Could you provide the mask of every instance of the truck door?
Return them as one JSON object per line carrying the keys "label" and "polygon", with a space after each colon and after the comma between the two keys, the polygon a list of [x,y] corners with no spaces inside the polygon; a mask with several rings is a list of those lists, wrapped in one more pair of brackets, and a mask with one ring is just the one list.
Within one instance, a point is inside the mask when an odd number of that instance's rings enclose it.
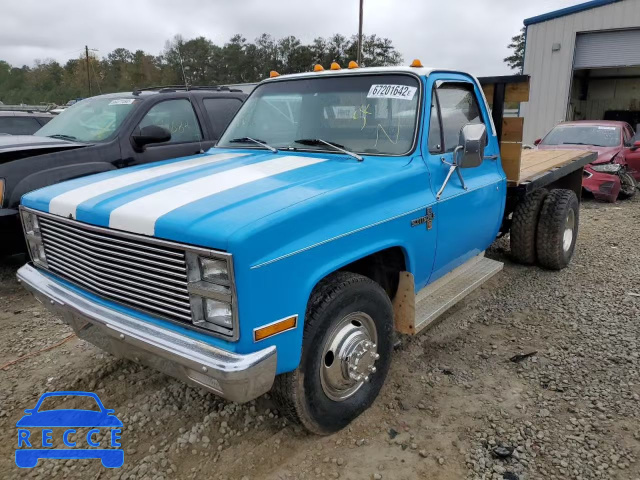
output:
{"label": "truck door", "polygon": [[486,249],[496,237],[502,218],[506,194],[506,178],[499,164],[499,148],[488,110],[476,82],[469,77],[459,74],[434,74],[427,79],[427,92],[431,92],[434,102],[432,114],[439,117],[439,131],[430,130],[428,137],[429,147],[423,149],[430,174],[431,187],[434,195],[441,189],[453,160],[453,151],[458,146],[460,131],[466,124],[484,123],[487,129],[488,142],[483,163],[478,167],[459,170],[464,180],[464,187],[457,174],[453,174],[435,205],[435,214],[438,222],[437,249],[431,281],[435,280]]}
{"label": "truck door", "polygon": [[[129,138],[124,140],[129,143],[126,149],[131,150],[133,162],[129,165],[133,165],[186,156],[194,155],[213,146],[213,142],[204,140],[202,128],[190,100],[185,98],[164,100],[152,106],[133,130],[150,125],[157,125],[167,128],[171,133],[171,139],[167,142],[147,145],[143,151],[134,151]],[[123,151],[123,158],[130,157]]]}

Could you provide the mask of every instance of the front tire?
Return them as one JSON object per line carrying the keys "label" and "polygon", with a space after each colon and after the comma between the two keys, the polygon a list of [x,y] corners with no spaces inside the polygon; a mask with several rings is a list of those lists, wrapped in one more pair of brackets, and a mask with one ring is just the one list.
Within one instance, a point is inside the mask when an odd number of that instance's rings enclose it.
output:
{"label": "front tire", "polygon": [[542,267],[553,270],[561,270],[568,265],[574,253],[578,233],[579,215],[579,203],[576,195],[573,191],[564,189],[557,189],[551,191],[544,201],[539,219],[536,246],[538,262]]}
{"label": "front tire", "polygon": [[636,193],[637,183],[635,179],[631,174],[627,173],[622,173],[619,175],[621,182],[621,188],[618,196],[622,199],[629,199],[633,197]]}
{"label": "front tire", "polygon": [[272,394],[282,413],[295,422],[301,424],[311,432],[322,435],[330,434],[344,428],[372,404],[383,385],[391,363],[393,324],[393,309],[389,298],[383,289],[374,281],[361,275],[345,272],[338,272],[329,276],[318,284],[311,295],[306,312],[301,360],[297,370],[276,377]]}

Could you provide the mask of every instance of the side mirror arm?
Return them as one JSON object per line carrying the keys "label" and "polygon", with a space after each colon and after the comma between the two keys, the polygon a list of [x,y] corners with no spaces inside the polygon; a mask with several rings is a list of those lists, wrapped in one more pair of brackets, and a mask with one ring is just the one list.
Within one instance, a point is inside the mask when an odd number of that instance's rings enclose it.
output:
{"label": "side mirror arm", "polygon": [[[436,200],[440,199],[454,171],[456,172],[465,191],[468,190],[465,182],[463,178],[459,167],[454,163],[450,163],[446,161],[444,157],[441,157],[441,162],[446,165],[450,167],[447,175],[443,183],[436,196]],[[454,162],[456,157],[459,151],[465,147],[459,146],[453,151],[453,156]]]}

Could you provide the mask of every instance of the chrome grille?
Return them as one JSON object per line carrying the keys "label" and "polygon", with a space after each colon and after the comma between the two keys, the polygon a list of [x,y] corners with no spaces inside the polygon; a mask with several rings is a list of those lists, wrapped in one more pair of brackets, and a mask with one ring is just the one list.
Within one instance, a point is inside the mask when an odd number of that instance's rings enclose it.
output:
{"label": "chrome grille", "polygon": [[103,229],[93,230],[75,222],[60,221],[50,217],[39,216],[39,222],[49,270],[64,278],[108,299],[175,320],[191,323],[192,319],[189,293],[187,287],[187,269],[184,251],[161,245],[147,243],[142,240],[120,237]]}

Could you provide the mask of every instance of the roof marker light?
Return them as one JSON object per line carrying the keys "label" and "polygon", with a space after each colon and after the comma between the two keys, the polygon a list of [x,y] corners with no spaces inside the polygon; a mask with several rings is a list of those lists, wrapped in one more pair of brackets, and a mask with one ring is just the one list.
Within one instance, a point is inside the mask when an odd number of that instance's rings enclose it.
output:
{"label": "roof marker light", "polygon": [[270,72],[270,78],[272,78],[280,76],[280,75],[277,71],[273,70],[271,71]]}
{"label": "roof marker light", "polygon": [[354,69],[359,68],[359,67],[358,63],[352,60],[352,61],[349,62],[348,67],[350,69]]}
{"label": "roof marker light", "polygon": [[419,68],[424,66],[423,65],[419,59],[414,59],[410,66],[415,68]]}
{"label": "roof marker light", "polygon": [[325,70],[323,66],[319,64],[315,64],[317,65],[314,65],[313,71],[318,72],[323,71]]}
{"label": "roof marker light", "polygon": [[330,70],[339,70],[341,69],[340,65],[336,62],[332,62],[330,68]]}

